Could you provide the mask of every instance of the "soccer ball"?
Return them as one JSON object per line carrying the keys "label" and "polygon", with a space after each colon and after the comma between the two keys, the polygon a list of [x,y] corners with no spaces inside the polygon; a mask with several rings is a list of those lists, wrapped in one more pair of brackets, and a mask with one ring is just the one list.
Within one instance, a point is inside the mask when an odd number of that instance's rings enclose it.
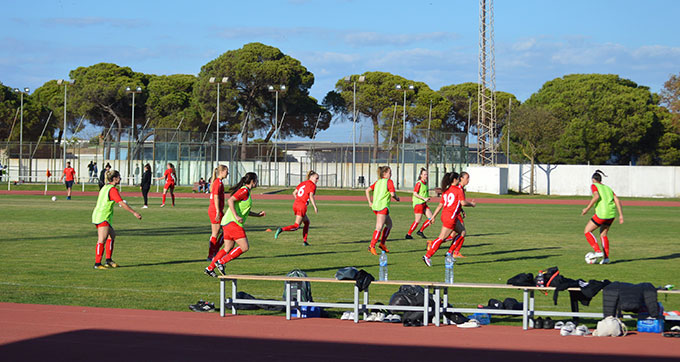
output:
{"label": "soccer ball", "polygon": [[596,262],[597,258],[594,252],[588,252],[585,256],[585,262],[588,264],[593,264]]}
{"label": "soccer ball", "polygon": [[56,196],[52,196],[51,200],[53,201],[57,201],[57,197]]}

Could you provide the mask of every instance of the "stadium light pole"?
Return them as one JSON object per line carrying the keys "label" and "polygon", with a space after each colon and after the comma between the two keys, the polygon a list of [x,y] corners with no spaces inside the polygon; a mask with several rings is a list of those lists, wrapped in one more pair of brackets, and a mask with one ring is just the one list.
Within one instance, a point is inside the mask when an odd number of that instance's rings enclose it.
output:
{"label": "stadium light pole", "polygon": [[22,172],[23,150],[23,95],[29,93],[30,89],[26,86],[22,91],[16,87],[14,90],[15,92],[20,94],[20,146],[19,165],[19,169],[18,173],[19,181],[21,181]]}
{"label": "stadium light pole", "polygon": [[128,86],[125,90],[127,94],[132,94],[131,126],[131,130],[130,139],[128,143],[128,184],[130,184],[130,177],[132,169],[131,166],[132,161],[131,148],[131,143],[135,138],[135,94],[139,94],[142,93],[142,89],[140,86],[133,88]]}
{"label": "stadium light pole", "polygon": [[[358,79],[353,82],[353,110],[352,119],[353,123],[352,132],[353,155],[352,160],[352,187],[355,188],[356,186],[356,140],[356,115],[357,117],[356,108],[356,88],[357,82],[361,83],[365,82],[365,76],[361,74]],[[351,82],[351,76],[347,76],[344,78],[346,82]]]}
{"label": "stadium light pole", "polygon": [[274,153],[274,162],[277,170],[276,175],[276,181],[278,185],[278,174],[277,151],[277,146],[279,134],[278,115],[278,96],[279,92],[285,92],[287,88],[286,89],[286,85],[280,85],[276,87],[270,84],[268,87],[269,92],[275,93],[275,113],[274,117],[275,125]]}
{"label": "stadium light pole", "polygon": [[216,101],[217,105],[216,116],[216,140],[215,163],[216,168],[219,164],[219,124],[220,120],[219,116],[220,110],[220,84],[227,84],[229,77],[223,77],[219,80],[216,79],[216,77],[209,77],[209,83],[213,84],[217,84],[217,92]]}
{"label": "stadium light pole", "polygon": [[66,133],[67,113],[67,86],[70,84],[74,84],[75,82],[70,83],[64,79],[60,79],[56,81],[58,85],[64,85],[64,105],[63,128],[62,145],[63,151],[62,168],[65,168],[66,164],[66,156],[67,146],[65,140]]}
{"label": "stadium light pole", "polygon": [[409,90],[413,90],[415,89],[414,85],[410,85],[404,89],[399,83],[394,88],[398,90],[402,90],[404,94],[403,109],[403,122],[402,145],[402,152],[401,183],[401,187],[403,187],[405,178],[404,179],[405,170],[404,172],[405,164],[405,140],[406,118],[406,92]]}

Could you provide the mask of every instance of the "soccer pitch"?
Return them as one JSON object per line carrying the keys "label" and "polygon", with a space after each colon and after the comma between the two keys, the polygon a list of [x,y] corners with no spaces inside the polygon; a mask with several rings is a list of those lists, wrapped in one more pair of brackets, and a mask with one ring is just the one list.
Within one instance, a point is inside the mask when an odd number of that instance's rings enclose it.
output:
{"label": "soccer pitch", "polygon": [[[0,301],[8,302],[187,311],[187,306],[201,299],[218,302],[218,280],[204,275],[210,229],[207,213],[208,199],[177,199],[177,207],[158,208],[159,199],[151,200],[149,209],[141,209],[141,197],[124,196],[133,208],[144,216],[140,222],[121,208],[115,207],[114,224],[117,234],[114,258],[122,267],[109,270],[93,270],[96,232],[90,220],[96,198],[75,195],[73,200],[52,202],[48,196],[0,195]],[[507,279],[521,272],[536,272],[557,265],[565,277],[576,279],[606,279],[633,283],[650,282],[656,285],[680,284],[680,264],[679,207],[627,207],[623,199],[625,224],[614,223],[610,232],[612,265],[586,265],[583,254],[591,250],[582,233],[588,218],[579,214],[583,206],[565,205],[523,205],[479,204],[477,208],[466,208],[468,236],[461,252],[467,257],[459,260],[455,267],[455,282],[505,283]],[[282,233],[277,241],[266,229],[293,224],[292,200],[288,201],[274,200],[254,200],[253,211],[266,210],[266,218],[248,218],[245,228],[251,245],[250,250],[239,258],[227,264],[227,273],[239,274],[284,275],[293,269],[301,269],[311,276],[333,277],[339,267],[354,266],[378,277],[378,258],[367,251],[376,218],[365,202],[318,201],[319,215],[308,209],[311,223],[308,248],[302,245],[301,230]],[[391,213],[395,225],[389,237],[389,278],[393,280],[443,281],[446,243],[433,258],[433,265],[430,269],[421,261],[426,241],[414,235],[414,240],[402,239],[413,220],[410,198],[403,198],[402,203],[392,202]],[[456,307],[469,307],[484,304],[491,298],[513,297],[521,301],[520,292],[457,289],[451,297]],[[315,301],[351,301],[352,287],[322,284],[311,285]],[[260,298],[282,298],[283,283],[239,281],[239,289]],[[552,297],[537,293],[536,303],[539,309],[569,310],[568,293],[560,294],[559,307],[553,306]],[[371,302],[388,303],[394,287],[371,287]],[[680,296],[660,296],[666,310],[680,310]],[[588,307],[581,307],[582,311],[601,312],[601,298],[599,294]],[[433,240],[438,233],[442,222],[438,221],[424,232]]]}

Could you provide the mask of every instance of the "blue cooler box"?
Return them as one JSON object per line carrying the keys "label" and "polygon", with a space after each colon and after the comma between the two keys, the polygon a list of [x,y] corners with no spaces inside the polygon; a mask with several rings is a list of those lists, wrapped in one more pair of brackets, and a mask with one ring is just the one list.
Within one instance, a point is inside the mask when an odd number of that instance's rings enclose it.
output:
{"label": "blue cooler box", "polygon": [[664,319],[639,319],[637,322],[637,331],[643,333],[662,333],[664,330]]}
{"label": "blue cooler box", "polygon": [[317,318],[321,316],[321,308],[319,307],[301,306],[299,310],[298,309],[294,309],[292,315],[293,318]]}

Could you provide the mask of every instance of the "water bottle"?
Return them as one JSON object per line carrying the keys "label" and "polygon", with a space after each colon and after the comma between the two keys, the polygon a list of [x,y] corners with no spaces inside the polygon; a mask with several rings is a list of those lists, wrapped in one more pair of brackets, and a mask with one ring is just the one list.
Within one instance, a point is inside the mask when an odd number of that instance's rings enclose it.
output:
{"label": "water bottle", "polygon": [[451,254],[447,252],[445,258],[445,283],[451,284],[454,283],[454,266],[455,260]]}
{"label": "water bottle", "polygon": [[388,280],[388,264],[387,255],[383,250],[379,258],[379,279],[380,281],[384,281]]}

